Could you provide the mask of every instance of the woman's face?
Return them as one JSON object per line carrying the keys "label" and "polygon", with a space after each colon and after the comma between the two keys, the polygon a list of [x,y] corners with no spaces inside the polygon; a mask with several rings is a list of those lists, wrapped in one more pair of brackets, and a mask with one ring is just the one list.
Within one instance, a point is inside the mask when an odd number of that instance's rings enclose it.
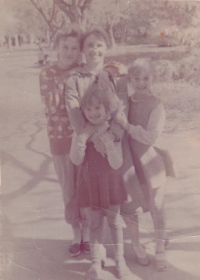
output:
{"label": "woman's face", "polygon": [[95,67],[96,66],[104,62],[104,58],[107,50],[107,47],[105,42],[103,39],[99,38],[94,34],[91,34],[85,39],[83,47],[83,51],[85,55],[86,61],[87,64]]}
{"label": "woman's face", "polygon": [[59,45],[58,43],[57,50],[59,58],[59,64],[64,68],[68,68],[77,62],[80,52],[80,44],[78,38],[68,36],[70,37],[64,37],[60,38]]}

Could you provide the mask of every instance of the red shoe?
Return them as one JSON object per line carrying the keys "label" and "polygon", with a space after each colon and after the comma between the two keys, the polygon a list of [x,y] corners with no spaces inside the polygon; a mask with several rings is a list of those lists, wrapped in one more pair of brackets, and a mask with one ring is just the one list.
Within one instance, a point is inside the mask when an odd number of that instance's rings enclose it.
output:
{"label": "red shoe", "polygon": [[81,244],[77,243],[73,243],[75,244],[70,245],[69,250],[69,252],[72,257],[76,257],[76,256],[80,255],[81,251]]}
{"label": "red shoe", "polygon": [[84,253],[89,254],[91,253],[90,248],[90,243],[88,242],[82,242],[81,244],[81,248]]}

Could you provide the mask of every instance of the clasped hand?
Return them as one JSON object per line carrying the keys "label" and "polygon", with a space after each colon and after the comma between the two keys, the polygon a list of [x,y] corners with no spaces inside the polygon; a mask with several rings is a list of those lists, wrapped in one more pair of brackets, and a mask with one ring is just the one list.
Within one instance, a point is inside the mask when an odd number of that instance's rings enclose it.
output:
{"label": "clasped hand", "polygon": [[115,122],[121,126],[124,130],[127,128],[128,122],[127,118],[124,112],[122,112],[118,113],[115,117]]}

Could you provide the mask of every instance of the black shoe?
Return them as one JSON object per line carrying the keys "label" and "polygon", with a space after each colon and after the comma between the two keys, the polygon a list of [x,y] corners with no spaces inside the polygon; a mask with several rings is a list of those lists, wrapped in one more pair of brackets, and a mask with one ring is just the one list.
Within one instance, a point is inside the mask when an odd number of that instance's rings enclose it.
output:
{"label": "black shoe", "polygon": [[78,256],[81,252],[81,245],[79,243],[75,243],[75,244],[70,245],[69,250],[70,255],[73,257],[74,257]]}
{"label": "black shoe", "polygon": [[81,244],[81,248],[84,253],[89,254],[91,253],[90,248],[90,243],[88,242],[82,242]]}

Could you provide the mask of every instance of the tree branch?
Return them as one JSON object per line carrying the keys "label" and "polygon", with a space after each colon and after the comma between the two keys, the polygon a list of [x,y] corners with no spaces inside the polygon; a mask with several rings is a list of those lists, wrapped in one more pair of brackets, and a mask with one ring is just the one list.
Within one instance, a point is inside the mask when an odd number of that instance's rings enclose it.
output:
{"label": "tree branch", "polygon": [[85,11],[83,10],[87,10],[85,9],[89,10],[93,1],[94,0],[84,0],[79,3],[83,5],[80,7],[82,13]]}
{"label": "tree branch", "polygon": [[112,17],[111,23],[109,27],[111,30],[113,26],[115,20],[118,15],[119,12],[119,8],[120,0],[116,0],[116,8],[113,18]]}
{"label": "tree branch", "polygon": [[69,8],[67,9],[71,8],[71,5],[62,0],[53,0],[55,5],[57,5],[59,8],[64,9]]}
{"label": "tree branch", "polygon": [[51,38],[52,40],[55,36],[58,30],[62,28],[65,22],[64,18],[59,27],[54,26],[54,27],[51,34]]}
{"label": "tree branch", "polygon": [[37,6],[37,4],[33,1],[35,0],[30,0],[31,2],[37,10],[43,17],[45,21],[50,28],[51,30],[51,26],[50,21],[49,21],[41,8]]}
{"label": "tree branch", "polygon": [[84,31],[86,28],[88,16],[88,13],[90,9],[91,5],[93,1],[94,0],[87,0],[79,2],[79,5],[81,4],[84,4],[81,6],[79,6],[79,8],[80,9],[82,14],[81,19],[81,27]]}
{"label": "tree branch", "polygon": [[55,5],[53,5],[52,14],[50,18],[50,24],[52,22],[55,14]]}
{"label": "tree branch", "polygon": [[76,20],[75,16],[74,15],[70,10],[72,6],[73,5],[71,5],[67,3],[62,0],[54,0],[54,4],[58,6],[63,13],[68,17],[69,17],[69,18],[71,22],[75,22]]}

